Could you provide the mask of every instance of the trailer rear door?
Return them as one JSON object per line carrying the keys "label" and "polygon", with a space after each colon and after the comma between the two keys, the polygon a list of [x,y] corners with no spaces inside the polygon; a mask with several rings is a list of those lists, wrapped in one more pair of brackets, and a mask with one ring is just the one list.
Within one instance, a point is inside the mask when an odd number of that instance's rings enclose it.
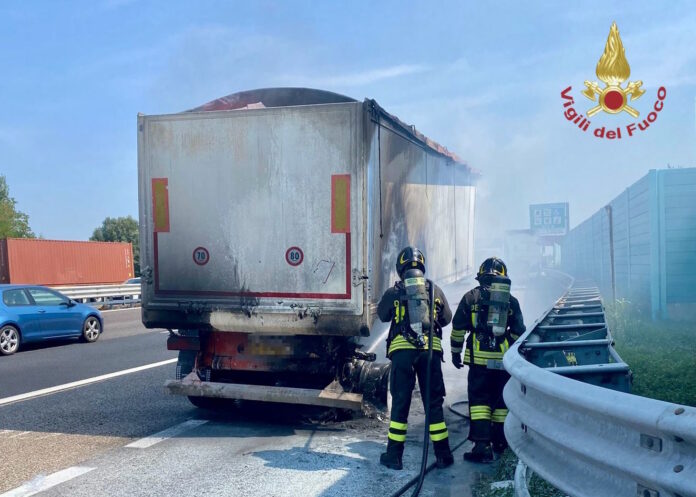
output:
{"label": "trailer rear door", "polygon": [[139,148],[142,237],[143,241],[143,264],[151,267],[153,283],[143,298],[150,301],[217,301],[225,307],[256,305],[275,311],[289,311],[302,302],[321,303],[322,309],[362,315],[363,295],[352,286],[352,269],[363,268],[360,236],[363,213],[361,203],[362,180],[358,159],[361,103],[336,104],[139,117]]}

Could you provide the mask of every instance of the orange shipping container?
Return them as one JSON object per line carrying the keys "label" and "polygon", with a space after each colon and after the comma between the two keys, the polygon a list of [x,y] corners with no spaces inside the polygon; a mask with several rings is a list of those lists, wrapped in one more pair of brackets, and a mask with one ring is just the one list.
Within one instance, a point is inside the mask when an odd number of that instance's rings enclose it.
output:
{"label": "orange shipping container", "polygon": [[79,285],[121,283],[134,275],[132,248],[131,243],[95,242],[8,238],[0,240],[0,283],[32,284],[43,285]]}

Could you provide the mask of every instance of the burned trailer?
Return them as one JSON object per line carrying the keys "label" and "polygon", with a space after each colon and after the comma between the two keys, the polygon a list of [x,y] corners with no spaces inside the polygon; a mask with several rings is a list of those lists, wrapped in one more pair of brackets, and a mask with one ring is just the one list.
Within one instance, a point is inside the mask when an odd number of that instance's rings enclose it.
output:
{"label": "burned trailer", "polygon": [[207,404],[210,398],[228,398],[360,408],[364,394],[386,399],[388,368],[383,347],[387,328],[376,317],[377,301],[397,277],[394,265],[399,249],[408,244],[418,245],[427,257],[427,276],[441,285],[464,277],[472,269],[474,206],[476,173],[452,153],[382,109],[374,100],[357,101],[334,93],[313,89],[275,88],[236,93],[183,113],[138,117],[138,147],[143,324],[149,328],[169,328],[168,349],[179,351],[176,379],[166,383],[170,392],[188,396],[195,405]]}

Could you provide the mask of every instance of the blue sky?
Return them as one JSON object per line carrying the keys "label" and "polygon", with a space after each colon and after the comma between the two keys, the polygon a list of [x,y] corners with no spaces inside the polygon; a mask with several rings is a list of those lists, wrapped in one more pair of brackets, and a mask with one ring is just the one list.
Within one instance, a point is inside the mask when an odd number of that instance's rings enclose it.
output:
{"label": "blue sky", "polygon": [[[369,97],[463,157],[484,175],[479,191],[479,231],[527,227],[529,203],[569,201],[572,225],[579,223],[652,168],[696,165],[696,6],[691,2],[497,2],[493,8],[482,2],[218,2],[99,0],[79,2],[4,1],[0,6],[0,173],[5,174],[19,208],[29,214],[31,227],[46,238],[86,239],[106,216],[137,215],[136,113],[175,113],[236,91],[269,86],[310,86],[336,91],[359,99]],[[572,84],[578,109],[584,112],[592,105],[580,95],[584,79],[596,80],[595,69],[613,20],[618,23],[633,79],[643,80],[646,94],[634,104],[644,118],[649,111],[660,85],[667,87],[665,107],[649,130],[639,136],[619,141],[600,140],[583,133],[564,119],[560,91]],[[626,114],[593,118],[593,124],[624,125],[633,120]]]}

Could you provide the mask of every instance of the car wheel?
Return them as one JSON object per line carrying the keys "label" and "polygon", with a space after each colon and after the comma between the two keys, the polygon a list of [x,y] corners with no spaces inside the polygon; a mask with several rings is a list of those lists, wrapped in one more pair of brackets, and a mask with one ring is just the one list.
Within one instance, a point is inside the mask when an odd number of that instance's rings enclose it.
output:
{"label": "car wheel", "polygon": [[0,355],[10,355],[15,353],[19,347],[21,339],[18,329],[13,326],[8,325],[0,328]]}
{"label": "car wheel", "polygon": [[94,342],[98,339],[101,331],[101,324],[98,318],[94,316],[89,316],[85,321],[83,325],[82,337],[84,341],[89,343]]}

